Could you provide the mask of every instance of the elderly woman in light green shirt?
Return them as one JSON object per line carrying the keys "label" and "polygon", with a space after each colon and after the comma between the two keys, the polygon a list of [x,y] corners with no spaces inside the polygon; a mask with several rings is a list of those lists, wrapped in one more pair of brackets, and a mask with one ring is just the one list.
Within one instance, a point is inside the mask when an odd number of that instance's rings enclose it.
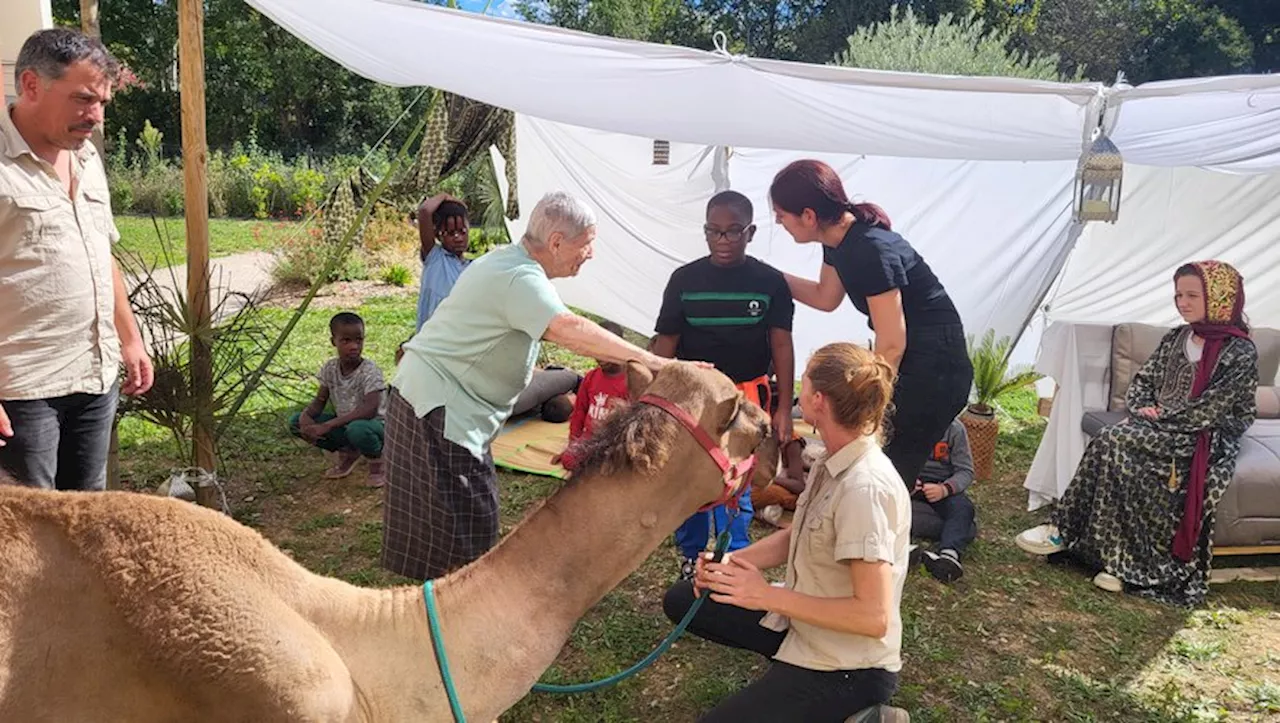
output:
{"label": "elderly woman in light green shirt", "polygon": [[497,543],[499,527],[497,477],[489,448],[532,376],[542,340],[552,341],[586,357],[618,362],[637,359],[656,371],[669,362],[610,333],[564,306],[550,279],[575,276],[591,255],[596,232],[594,213],[583,201],[560,191],[546,195],[532,211],[524,237],[473,262],[416,335],[404,345],[404,356],[391,386],[387,410],[384,454],[387,474],[382,563],[389,570],[414,579],[436,578],[477,558]]}

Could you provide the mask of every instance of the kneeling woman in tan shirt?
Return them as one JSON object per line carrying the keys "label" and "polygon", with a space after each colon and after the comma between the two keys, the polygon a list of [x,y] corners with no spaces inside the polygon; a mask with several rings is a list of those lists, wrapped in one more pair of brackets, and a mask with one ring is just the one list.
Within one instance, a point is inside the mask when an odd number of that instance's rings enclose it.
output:
{"label": "kneeling woman in tan shirt", "polygon": [[[722,565],[700,559],[694,582],[678,582],[664,597],[664,611],[674,622],[682,618],[698,594],[711,594],[687,630],[711,642],[754,651],[774,660],[768,671],[758,680],[727,699],[701,718],[702,722],[839,723],[860,710],[887,702],[897,686],[901,639],[900,601],[907,570],[911,504],[906,487],[879,445],[878,431],[893,389],[892,368],[867,350],[845,342],[821,347],[810,360],[803,377],[800,401],[806,420],[815,425],[828,451],[814,466],[796,507],[793,525],[733,554]],[[770,586],[760,570],[786,565],[785,587]]]}

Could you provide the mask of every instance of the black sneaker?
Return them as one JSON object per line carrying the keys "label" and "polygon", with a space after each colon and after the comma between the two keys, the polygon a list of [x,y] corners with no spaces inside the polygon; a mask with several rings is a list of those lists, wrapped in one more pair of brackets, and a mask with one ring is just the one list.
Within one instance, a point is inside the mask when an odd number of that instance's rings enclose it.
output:
{"label": "black sneaker", "polygon": [[695,575],[696,563],[696,559],[687,557],[682,559],[679,579],[682,581],[692,581]]}
{"label": "black sneaker", "polygon": [[909,553],[909,570],[912,570],[920,564],[924,549],[923,547],[917,544],[912,544]]}
{"label": "black sneaker", "polygon": [[924,551],[922,561],[929,573],[941,582],[951,583],[963,576],[963,568],[955,551],[947,549],[938,554],[928,549]]}

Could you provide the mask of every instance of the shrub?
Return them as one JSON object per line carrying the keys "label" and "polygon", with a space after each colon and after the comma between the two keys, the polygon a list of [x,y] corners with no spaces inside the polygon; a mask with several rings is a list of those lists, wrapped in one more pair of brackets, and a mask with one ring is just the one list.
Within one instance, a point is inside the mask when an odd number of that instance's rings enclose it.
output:
{"label": "shrub", "polygon": [[407,217],[392,207],[380,204],[374,210],[365,230],[361,252],[367,265],[379,273],[397,265],[410,269],[420,266],[419,253],[420,242],[417,229],[408,222]]}
{"label": "shrub", "polygon": [[[316,219],[304,227],[300,225],[302,231],[285,235],[276,251],[276,263],[272,270],[273,278],[280,284],[309,286],[324,270],[333,246],[324,240],[322,216],[317,215]],[[324,282],[359,280],[369,278],[368,267],[364,259],[362,250],[358,249],[349,252]]]}
{"label": "shrub", "polygon": [[412,280],[412,273],[408,267],[400,264],[395,264],[383,270],[382,281],[390,285],[403,288],[408,286]]}

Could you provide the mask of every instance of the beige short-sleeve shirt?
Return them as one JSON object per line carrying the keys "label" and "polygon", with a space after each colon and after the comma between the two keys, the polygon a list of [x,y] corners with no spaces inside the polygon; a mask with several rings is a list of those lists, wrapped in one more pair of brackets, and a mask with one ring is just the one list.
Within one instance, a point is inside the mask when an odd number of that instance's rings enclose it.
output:
{"label": "beige short-sleeve shirt", "polygon": [[120,348],[114,325],[114,297],[112,243],[120,238],[111,213],[106,173],[95,149],[88,143],[72,155],[72,171],[76,178],[74,199],[67,195],[53,167],[36,156],[11,121],[9,109],[0,105],[0,401],[46,399],[78,393],[102,394],[115,384],[121,363]]}
{"label": "beige short-sleeve shirt", "polygon": [[852,560],[883,561],[893,566],[894,602],[886,635],[878,639],[826,629],[770,613],[760,623],[774,630],[789,630],[774,659],[813,670],[846,670],[880,668],[893,672],[901,670],[901,600],[908,564],[912,505],[905,485],[875,439],[865,436],[814,464],[806,488],[796,503],[786,576],[786,586],[800,593],[820,597],[849,597],[854,594],[849,564]]}

